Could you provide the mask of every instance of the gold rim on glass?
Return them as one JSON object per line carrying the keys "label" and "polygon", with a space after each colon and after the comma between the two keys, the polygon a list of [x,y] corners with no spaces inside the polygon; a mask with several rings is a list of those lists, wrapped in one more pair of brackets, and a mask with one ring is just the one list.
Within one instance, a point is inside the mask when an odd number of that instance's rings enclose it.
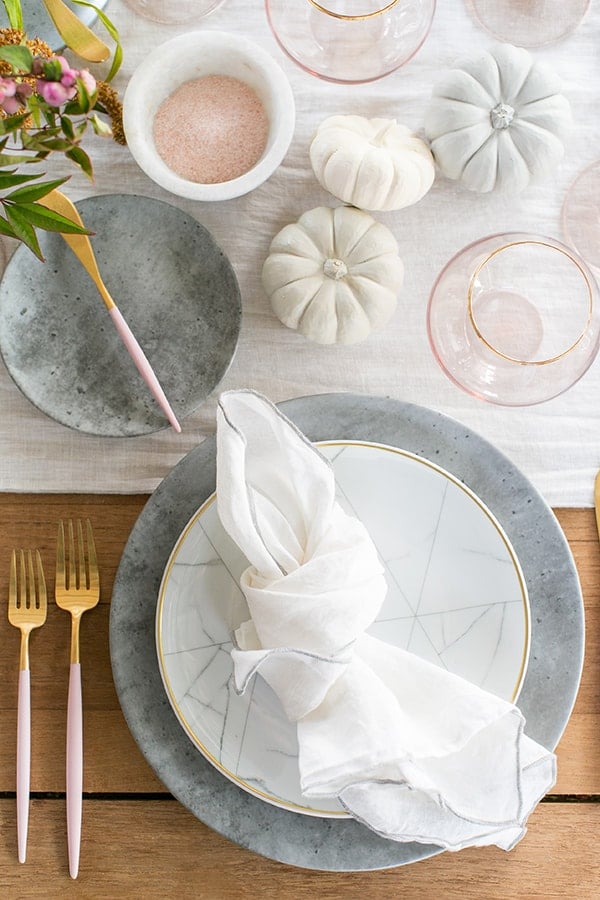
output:
{"label": "gold rim on glass", "polygon": [[371,12],[360,14],[348,14],[335,12],[327,8],[316,0],[309,0],[312,6],[324,14],[337,19],[347,21],[355,21],[364,20],[378,16],[392,8],[400,1],[398,0],[392,0],[378,9]]}
{"label": "gold rim on glass", "polygon": [[[556,362],[563,358],[573,351],[585,337],[591,323],[593,312],[593,291],[591,282],[583,267],[578,261],[567,249],[542,240],[523,240],[508,243],[496,249],[486,256],[476,269],[470,279],[467,298],[469,320],[477,336],[491,352],[507,361],[525,366],[542,366]],[[494,257],[508,249],[524,245],[535,245],[547,247],[560,253],[572,262],[579,271],[583,278],[587,287],[588,297],[588,315],[582,330],[574,342],[561,352],[551,357],[533,360],[528,360],[506,354],[496,347],[486,338],[477,324],[473,308],[473,294],[476,280],[483,269]]]}

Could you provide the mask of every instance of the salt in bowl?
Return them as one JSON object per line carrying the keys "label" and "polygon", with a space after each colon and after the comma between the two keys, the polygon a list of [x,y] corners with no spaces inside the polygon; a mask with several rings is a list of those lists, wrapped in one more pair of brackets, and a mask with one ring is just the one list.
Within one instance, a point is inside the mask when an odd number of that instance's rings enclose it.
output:
{"label": "salt in bowl", "polygon": [[[129,149],[140,168],[155,182],[172,193],[192,200],[217,201],[239,197],[253,190],[269,178],[283,160],[293,136],[295,121],[295,106],[292,91],[285,74],[269,54],[256,44],[242,37],[219,31],[206,31],[182,34],[158,46],[136,69],[129,82],[123,99],[123,124]],[[269,126],[265,149],[255,165],[238,177],[216,183],[202,183],[185,179],[170,168],[157,151],[153,135],[154,120],[160,104],[184,83],[209,75],[228,76],[243,82],[256,93],[267,115]]]}

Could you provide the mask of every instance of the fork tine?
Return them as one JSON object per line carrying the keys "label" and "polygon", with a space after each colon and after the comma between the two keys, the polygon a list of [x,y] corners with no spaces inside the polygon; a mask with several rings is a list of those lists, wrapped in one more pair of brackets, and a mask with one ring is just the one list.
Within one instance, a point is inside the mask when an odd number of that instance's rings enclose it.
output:
{"label": "fork tine", "polygon": [[9,606],[15,608],[17,605],[17,571],[16,552],[14,549],[11,554],[9,585]]}
{"label": "fork tine", "polygon": [[66,578],[65,555],[65,544],[64,525],[63,520],[60,519],[58,529],[56,563],[56,583],[59,588],[66,589]]}
{"label": "fork tine", "polygon": [[91,522],[87,518],[86,523],[88,554],[89,578],[89,587],[96,590],[99,589],[99,573],[96,552],[95,544]]}
{"label": "fork tine", "polygon": [[77,585],[77,581],[75,561],[75,547],[73,523],[73,520],[68,520],[68,584],[70,589],[74,589]]}
{"label": "fork tine", "polygon": [[26,576],[25,555],[23,550],[19,550],[19,570],[20,582],[18,586],[18,608],[24,609],[28,607],[27,598],[27,590],[28,588]]}
{"label": "fork tine", "polygon": [[45,580],[42,562],[40,552],[36,549],[35,553],[36,557],[37,571],[38,579],[37,606],[40,610],[45,611],[47,610],[47,593]]}
{"label": "fork tine", "polygon": [[78,579],[78,587],[83,588],[88,588],[88,580],[86,574],[86,559],[83,535],[82,521],[79,518],[76,523],[78,552],[78,571],[77,575]]}
{"label": "fork tine", "polygon": [[35,575],[33,565],[33,558],[30,548],[27,552],[27,575],[26,579],[28,608],[38,608],[37,599],[37,594],[35,580]]}

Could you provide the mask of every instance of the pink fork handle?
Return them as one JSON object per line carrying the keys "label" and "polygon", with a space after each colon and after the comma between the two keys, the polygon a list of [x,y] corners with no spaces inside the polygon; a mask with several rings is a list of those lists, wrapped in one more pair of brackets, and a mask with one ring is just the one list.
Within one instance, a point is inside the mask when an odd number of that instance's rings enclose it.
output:
{"label": "pink fork handle", "polygon": [[109,312],[117,330],[137,368],[153,395],[165,414],[170,424],[177,433],[181,432],[181,427],[169,403],[156,375],[143,351],[117,306],[111,306]]}
{"label": "pink fork handle", "polygon": [[17,742],[17,775],[16,786],[18,858],[20,863],[24,863],[26,859],[29,807],[31,734],[30,727],[30,669],[21,669],[19,674],[18,697]]}
{"label": "pink fork handle", "polygon": [[70,667],[67,716],[66,777],[67,827],[69,868],[70,875],[73,879],[77,878],[79,863],[81,832],[83,773],[83,749],[81,667],[79,663],[72,663]]}

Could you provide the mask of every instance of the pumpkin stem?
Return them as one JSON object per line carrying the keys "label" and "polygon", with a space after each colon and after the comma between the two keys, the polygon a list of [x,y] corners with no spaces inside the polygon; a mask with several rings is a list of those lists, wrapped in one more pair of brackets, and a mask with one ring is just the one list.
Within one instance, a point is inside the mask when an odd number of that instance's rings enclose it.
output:
{"label": "pumpkin stem", "polygon": [[504,103],[498,103],[490,112],[490,116],[492,127],[497,130],[500,130],[508,128],[512,122],[515,115],[515,111],[513,107]]}
{"label": "pumpkin stem", "polygon": [[323,271],[326,276],[337,281],[348,274],[348,270],[346,265],[343,260],[335,258],[327,258],[324,263],[323,267]]}

